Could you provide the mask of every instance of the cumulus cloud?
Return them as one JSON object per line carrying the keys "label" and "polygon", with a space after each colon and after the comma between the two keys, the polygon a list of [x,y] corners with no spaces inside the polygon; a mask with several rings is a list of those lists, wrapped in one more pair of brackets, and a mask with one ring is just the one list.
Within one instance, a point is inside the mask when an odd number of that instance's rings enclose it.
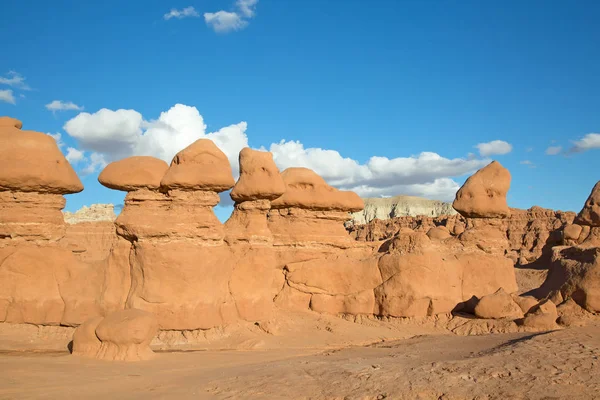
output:
{"label": "cumulus cloud", "polygon": [[61,133],[53,133],[55,134],[49,133],[45,133],[49,136],[53,138],[56,142],[59,148],[61,148],[64,146],[64,142],[62,141],[62,137]]}
{"label": "cumulus cloud", "polygon": [[200,15],[195,9],[193,6],[189,6],[184,8],[180,10],[176,9],[171,9],[169,13],[164,14],[163,18],[166,20],[169,20],[173,18],[181,19],[189,17],[199,17]]}
{"label": "cumulus cloud", "polygon": [[72,147],[68,147],[70,148],[67,148],[67,153],[65,157],[69,163],[74,164],[76,164],[85,159],[84,152],[80,150],[76,149]]}
{"label": "cumulus cloud", "polygon": [[86,175],[94,173],[99,171],[106,167],[107,163],[103,154],[95,153],[97,152],[92,152],[89,157],[85,157],[84,160],[87,164],[81,171],[82,174]]}
{"label": "cumulus cloud", "polygon": [[569,150],[572,152],[583,152],[589,150],[596,149],[600,149],[600,133],[589,133],[579,140],[573,142],[573,147]]}
{"label": "cumulus cloud", "polygon": [[146,121],[138,111],[120,109],[115,111],[107,109],[102,109],[95,113],[81,113],[67,122],[64,126],[64,130],[72,137],[76,139],[82,149],[101,154],[107,162],[133,155],[150,155],[170,162],[177,152],[199,139],[203,138],[212,139],[228,157],[237,171],[237,158],[240,150],[249,144],[245,132],[247,128],[246,122],[242,122],[222,128],[215,132],[207,133],[205,121],[196,108],[180,104],[177,104],[166,112],[162,112],[157,120]]}
{"label": "cumulus cloud", "polygon": [[54,113],[54,112],[59,111],[66,111],[70,110],[77,111],[81,111],[85,108],[72,102],[64,102],[60,100],[55,100],[50,103],[45,105],[46,108]]}
{"label": "cumulus cloud", "polygon": [[550,146],[545,150],[545,154],[548,155],[555,155],[559,154],[562,150],[562,146]]}
{"label": "cumulus cloud", "polygon": [[512,150],[512,145],[505,141],[499,140],[495,140],[490,142],[484,143],[480,143],[475,146],[479,151],[480,155],[483,157],[487,157],[493,155],[502,155],[510,153]]}
{"label": "cumulus cloud", "polygon": [[255,10],[258,0],[237,0],[235,4],[235,11],[229,11],[221,10],[213,13],[209,12],[204,14],[204,18],[207,25],[213,28],[214,31],[220,33],[224,33],[241,30],[245,28],[249,24],[248,20],[254,17],[256,13]]}
{"label": "cumulus cloud", "polygon": [[7,85],[18,89],[25,90],[32,90],[25,82],[25,78],[17,72],[13,71],[9,71],[5,76],[0,76],[0,84]]}
{"label": "cumulus cloud", "polygon": [[[64,127],[65,131],[79,142],[80,150],[93,153],[80,162],[87,164],[83,171],[89,173],[99,170],[108,162],[132,155],[151,155],[169,162],[177,152],[200,138],[211,139],[227,155],[235,175],[238,176],[238,156],[241,149],[248,146],[247,125],[244,121],[224,127],[214,132],[207,132],[207,127],[203,118],[196,108],[177,104],[161,114],[157,120],[147,120],[136,110],[114,110],[102,109],[95,113],[81,113],[67,122]],[[318,148],[305,148],[301,142],[283,140],[260,149],[272,151],[276,163],[281,170],[294,166],[306,167],[314,170],[330,184],[344,190],[352,190],[364,197],[378,197],[405,194],[451,201],[460,185],[453,178],[469,174],[489,163],[490,159],[481,159],[474,156],[450,159],[433,152],[423,152],[415,156],[391,158],[375,156],[363,163],[341,155],[338,151]]]}
{"label": "cumulus cloud", "polygon": [[12,90],[8,89],[6,90],[0,90],[0,101],[5,102],[12,104],[16,104],[16,101]]}

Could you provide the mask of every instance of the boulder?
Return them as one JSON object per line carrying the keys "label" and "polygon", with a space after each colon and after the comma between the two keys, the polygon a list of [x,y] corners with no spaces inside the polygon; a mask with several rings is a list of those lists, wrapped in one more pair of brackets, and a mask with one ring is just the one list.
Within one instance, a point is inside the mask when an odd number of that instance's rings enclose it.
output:
{"label": "boulder", "polygon": [[472,218],[502,218],[510,216],[510,210],[507,205],[506,198],[510,186],[511,180],[510,172],[506,169],[497,161],[494,161],[487,166],[479,170],[473,175],[469,177],[457,193],[453,205],[454,209],[465,217]]}
{"label": "boulder", "polygon": [[133,156],[108,164],[99,175],[98,180],[102,185],[111,189],[129,192],[141,189],[148,189],[155,190],[159,189],[161,181],[163,177],[169,168],[168,164],[164,161],[150,156]]}
{"label": "boulder", "polygon": [[512,319],[518,319],[523,317],[523,312],[521,308],[503,288],[499,288],[495,293],[481,297],[475,308],[475,315],[480,318],[489,319],[501,319],[505,318]]}
{"label": "boulder", "polygon": [[427,235],[430,239],[435,240],[444,240],[450,237],[451,237],[451,235],[447,228],[443,226],[437,226],[439,227],[434,227],[432,228],[427,231]]}
{"label": "boulder", "polygon": [[526,314],[522,324],[527,327],[544,330],[551,330],[557,328],[556,321],[558,317],[556,305],[551,301],[547,299],[542,301]]}

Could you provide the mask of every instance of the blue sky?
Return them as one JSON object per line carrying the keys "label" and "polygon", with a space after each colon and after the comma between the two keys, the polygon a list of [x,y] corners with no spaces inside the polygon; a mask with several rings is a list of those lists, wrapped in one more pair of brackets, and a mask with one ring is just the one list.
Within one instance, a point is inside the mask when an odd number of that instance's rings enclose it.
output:
{"label": "blue sky", "polygon": [[[103,163],[134,154],[148,154],[168,159],[183,145],[200,137],[212,138],[235,164],[237,151],[245,145],[272,150],[281,169],[292,165],[312,167],[336,187],[355,190],[364,196],[411,194],[448,200],[471,171],[496,158],[511,171],[513,178],[508,205],[523,208],[538,205],[549,208],[578,211],[599,176],[600,133],[600,3],[596,1],[438,1],[362,0],[330,1],[232,0],[60,1],[4,0],[0,20],[4,57],[0,57],[0,113],[21,119],[26,129],[61,135],[60,142],[87,187],[81,194],[67,196],[68,211],[93,203],[122,203],[123,194],[101,187],[96,180]],[[216,210],[223,217],[228,208]]]}

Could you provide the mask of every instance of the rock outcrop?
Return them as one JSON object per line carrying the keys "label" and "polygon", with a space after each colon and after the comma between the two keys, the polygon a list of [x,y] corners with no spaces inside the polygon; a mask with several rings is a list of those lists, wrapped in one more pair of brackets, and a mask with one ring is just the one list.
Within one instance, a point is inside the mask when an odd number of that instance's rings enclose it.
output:
{"label": "rock outcrop", "polygon": [[115,312],[105,317],[96,317],[86,321],[75,330],[73,337],[73,354],[86,357],[112,361],[138,361],[151,359],[155,355],[149,345],[158,332],[158,324],[155,317],[151,314],[141,310],[129,309]]}
{"label": "rock outcrop", "polygon": [[453,215],[457,213],[453,208],[451,203],[411,196],[401,195],[387,198],[364,198],[364,210],[356,212],[351,214],[353,224],[365,224],[375,219],[384,220],[392,218],[409,216],[410,217],[425,216],[434,218],[446,215]]}
{"label": "rock outcrop", "polygon": [[505,198],[510,187],[511,177],[510,172],[498,162],[494,160],[491,164],[479,170],[467,180],[457,193],[453,205],[454,209],[465,217],[472,218],[501,218],[510,216],[510,211]]}

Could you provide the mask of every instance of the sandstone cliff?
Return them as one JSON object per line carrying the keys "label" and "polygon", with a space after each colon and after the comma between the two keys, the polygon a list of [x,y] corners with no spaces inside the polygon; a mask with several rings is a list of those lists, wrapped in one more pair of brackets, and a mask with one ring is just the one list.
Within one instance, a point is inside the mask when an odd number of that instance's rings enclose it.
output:
{"label": "sandstone cliff", "polygon": [[401,195],[388,198],[364,198],[365,208],[361,211],[352,214],[352,222],[355,224],[365,224],[375,219],[384,220],[396,217],[407,216],[413,217],[418,216],[436,217],[444,215],[453,215],[457,212],[452,208],[452,204],[436,200],[431,200],[413,196],[405,196]]}

